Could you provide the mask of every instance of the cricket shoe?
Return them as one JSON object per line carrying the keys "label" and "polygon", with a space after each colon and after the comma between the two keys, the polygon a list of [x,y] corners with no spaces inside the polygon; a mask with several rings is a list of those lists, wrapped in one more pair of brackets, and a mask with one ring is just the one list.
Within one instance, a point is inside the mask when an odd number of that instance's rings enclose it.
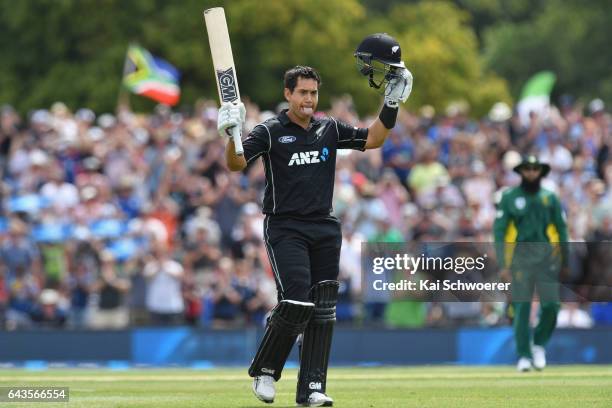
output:
{"label": "cricket shoe", "polygon": [[532,346],[533,363],[533,367],[537,370],[541,370],[545,368],[546,366],[546,355],[545,350],[543,346],[535,345]]}
{"label": "cricket shoe", "polygon": [[527,372],[531,370],[532,366],[531,362],[528,358],[524,357],[522,357],[518,360],[517,367],[517,371],[520,372]]}
{"label": "cricket shoe", "polygon": [[252,390],[258,399],[266,403],[273,403],[274,401],[276,390],[275,392],[274,378],[270,376],[266,375],[254,377]]}
{"label": "cricket shoe", "polygon": [[321,406],[325,407],[329,407],[333,406],[333,399],[325,394],[318,392],[313,392],[308,397],[307,401],[303,402],[297,404],[297,406],[308,407],[317,407]]}

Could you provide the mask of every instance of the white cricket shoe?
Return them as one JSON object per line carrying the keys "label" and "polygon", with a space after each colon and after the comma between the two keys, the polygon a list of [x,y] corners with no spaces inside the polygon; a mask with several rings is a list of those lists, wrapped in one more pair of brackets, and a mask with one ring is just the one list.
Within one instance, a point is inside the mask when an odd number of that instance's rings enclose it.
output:
{"label": "white cricket shoe", "polygon": [[522,372],[527,372],[531,370],[532,366],[531,362],[528,358],[524,357],[522,357],[518,360],[517,367],[517,371]]}
{"label": "white cricket shoe", "polygon": [[333,399],[325,394],[318,392],[311,393],[306,402],[297,404],[297,406],[310,407],[318,407],[320,406],[329,407],[333,406]]}
{"label": "white cricket shoe", "polygon": [[546,366],[546,354],[544,346],[534,345],[532,347],[533,365],[533,367],[537,370],[541,370],[545,368]]}
{"label": "white cricket shoe", "polygon": [[270,403],[274,402],[275,394],[276,392],[274,382],[275,382],[273,377],[266,375],[254,377],[252,390],[258,399],[266,403]]}

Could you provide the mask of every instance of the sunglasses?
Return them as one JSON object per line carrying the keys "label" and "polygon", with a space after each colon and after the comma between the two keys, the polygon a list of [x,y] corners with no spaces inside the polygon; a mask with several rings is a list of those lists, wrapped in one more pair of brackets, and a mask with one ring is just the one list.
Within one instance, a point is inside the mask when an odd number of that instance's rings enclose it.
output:
{"label": "sunglasses", "polygon": [[533,165],[526,165],[522,167],[524,168],[523,169],[527,171],[536,171],[541,170],[541,166]]}

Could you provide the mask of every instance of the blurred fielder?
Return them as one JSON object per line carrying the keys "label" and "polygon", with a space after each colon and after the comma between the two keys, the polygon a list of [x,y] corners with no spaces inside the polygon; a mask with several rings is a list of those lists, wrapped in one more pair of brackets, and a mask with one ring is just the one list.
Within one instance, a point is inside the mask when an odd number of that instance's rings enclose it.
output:
{"label": "blurred fielder", "polygon": [[263,205],[265,246],[275,275],[279,302],[270,315],[262,341],[249,369],[249,376],[254,377],[253,391],[260,400],[270,404],[275,398],[275,382],[280,379],[282,370],[293,345],[300,335],[300,365],[296,401],[299,406],[333,406],[333,401],[326,393],[326,379],[337,301],[341,232],[339,220],[331,215],[337,149],[353,149],[362,151],[380,147],[395,124],[400,102],[406,102],[412,88],[412,75],[402,62],[400,46],[393,38],[385,34],[375,34],[365,38],[355,52],[361,73],[369,78],[369,85],[384,92],[384,103],[378,118],[367,128],[356,128],[331,117],[315,118],[321,81],[316,69],[304,66],[297,66],[288,70],[284,78],[284,95],[289,107],[277,116],[256,126],[243,142],[244,155],[237,155],[230,135],[235,126],[242,128],[245,120],[244,104],[223,103],[219,111],[218,128],[221,135],[229,139],[226,149],[227,165],[233,171],[241,171],[260,156],[265,167],[266,185]]}
{"label": "blurred fielder", "polygon": [[[539,162],[535,156],[527,156],[513,170],[521,175],[521,185],[504,191],[498,207],[494,228],[498,262],[502,268],[502,275],[507,275],[509,269],[512,276],[512,292],[514,316],[513,324],[518,357],[517,370],[521,372],[529,371],[532,367],[541,371],[546,365],[545,347],[554,330],[559,309],[559,271],[567,266],[567,226],[559,199],[554,193],[540,187],[541,179],[547,175],[551,168],[548,164]],[[532,341],[530,322],[531,301],[536,289],[538,294],[541,306],[538,324],[535,328]]]}

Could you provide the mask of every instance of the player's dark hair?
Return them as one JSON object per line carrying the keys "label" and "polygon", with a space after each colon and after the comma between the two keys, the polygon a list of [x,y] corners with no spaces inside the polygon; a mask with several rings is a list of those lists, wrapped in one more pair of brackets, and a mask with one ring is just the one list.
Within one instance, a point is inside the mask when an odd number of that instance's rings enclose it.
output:
{"label": "player's dark hair", "polygon": [[312,79],[316,80],[319,87],[321,84],[321,79],[318,73],[314,68],[306,66],[300,66],[298,65],[286,71],[284,77],[284,87],[287,88],[292,92],[293,92],[297,84],[299,78]]}

